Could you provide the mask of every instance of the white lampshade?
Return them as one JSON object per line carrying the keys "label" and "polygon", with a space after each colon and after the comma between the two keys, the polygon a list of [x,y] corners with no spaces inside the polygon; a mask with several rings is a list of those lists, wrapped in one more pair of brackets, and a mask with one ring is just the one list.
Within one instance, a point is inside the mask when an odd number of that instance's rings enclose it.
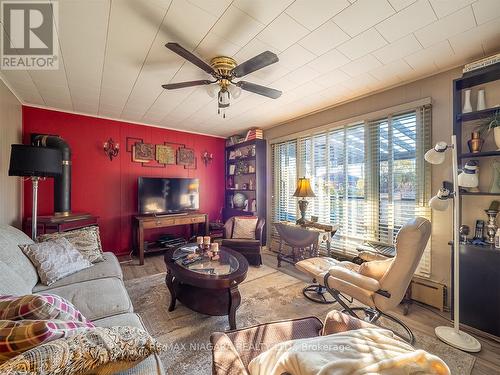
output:
{"label": "white lampshade", "polygon": [[232,98],[235,99],[236,99],[241,95],[242,89],[238,86],[232,84],[228,86],[228,90],[231,95]]}
{"label": "white lampshade", "polygon": [[449,200],[451,199],[449,190],[444,188],[442,188],[438,191],[437,195],[431,198],[428,203],[431,208],[438,211],[443,211],[447,209],[449,205]]}
{"label": "white lampshade", "polygon": [[448,147],[446,142],[439,141],[432,149],[431,149],[426,152],[424,156],[424,159],[428,162],[432,164],[440,164],[444,162],[445,158],[445,152],[447,148]]}
{"label": "white lampshade", "polygon": [[468,161],[464,167],[463,171],[458,175],[458,185],[464,187],[471,188],[475,188],[479,186],[479,180],[477,163],[474,161]]}

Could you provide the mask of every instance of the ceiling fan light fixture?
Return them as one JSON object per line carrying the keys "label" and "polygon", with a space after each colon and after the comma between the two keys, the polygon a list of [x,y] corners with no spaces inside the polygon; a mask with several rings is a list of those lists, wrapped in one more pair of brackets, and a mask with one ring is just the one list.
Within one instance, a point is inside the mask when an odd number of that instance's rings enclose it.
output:
{"label": "ceiling fan light fixture", "polygon": [[228,107],[230,103],[230,95],[229,91],[225,88],[221,88],[218,94],[218,99],[219,107]]}
{"label": "ceiling fan light fixture", "polygon": [[242,90],[241,88],[233,84],[232,84],[228,86],[228,90],[231,96],[231,98],[236,99],[240,97]]}
{"label": "ceiling fan light fixture", "polygon": [[217,96],[220,89],[219,85],[217,84],[209,84],[211,85],[207,85],[206,88],[207,93],[211,98],[215,98]]}

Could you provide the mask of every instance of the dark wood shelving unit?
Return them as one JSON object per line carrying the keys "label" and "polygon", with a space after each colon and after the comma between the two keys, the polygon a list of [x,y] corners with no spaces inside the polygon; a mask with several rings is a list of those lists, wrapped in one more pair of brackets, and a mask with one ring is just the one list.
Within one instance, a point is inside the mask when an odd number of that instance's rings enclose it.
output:
{"label": "dark wood shelving unit", "polygon": [[[223,210],[223,217],[224,221],[234,216],[256,216],[266,219],[267,179],[266,172],[267,164],[267,142],[263,139],[257,139],[226,146],[225,189],[225,206]],[[246,196],[248,203],[248,209],[235,208],[232,202],[233,197],[235,193],[240,193]],[[252,166],[255,172],[247,172],[247,171],[230,174],[230,168],[238,168],[238,163],[242,163],[247,167]],[[242,184],[250,184],[251,179],[254,188],[243,188]],[[238,155],[230,159],[230,154],[238,152],[239,149],[243,155]],[[255,211],[251,210],[252,201],[255,201],[256,207]],[[250,153],[247,151],[253,148],[254,152]],[[233,185],[239,184],[238,189]],[[263,238],[267,238],[264,233]],[[232,180],[232,186],[229,185]]]}
{"label": "dark wood shelving unit", "polygon": [[[460,323],[500,337],[500,294],[498,293],[500,261],[500,250],[487,246],[480,246],[469,244],[460,244]],[[467,146],[467,142],[462,139],[463,129],[467,122],[486,118],[500,109],[496,107],[474,112],[462,113],[462,90],[469,89],[500,79],[500,63],[463,74],[462,78],[453,80],[453,133],[457,139],[457,155],[460,168],[466,159],[487,158],[500,156],[500,151],[493,150],[476,153],[470,153]],[[462,223],[462,216],[463,208],[472,203],[467,197],[481,197],[490,196],[494,199],[499,199],[500,193],[478,192],[461,192],[460,196],[464,198],[457,202],[460,214],[460,223]],[[452,281],[454,269],[453,258],[451,264],[452,270]],[[451,297],[453,301],[453,285],[451,285]],[[450,243],[453,257],[453,244]],[[453,305],[450,314],[453,318]]]}

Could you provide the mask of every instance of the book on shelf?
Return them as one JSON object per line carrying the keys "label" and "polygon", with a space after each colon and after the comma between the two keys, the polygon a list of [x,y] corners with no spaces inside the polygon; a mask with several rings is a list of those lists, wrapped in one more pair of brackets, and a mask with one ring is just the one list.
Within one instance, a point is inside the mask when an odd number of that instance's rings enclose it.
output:
{"label": "book on shelf", "polygon": [[471,72],[472,71],[491,65],[495,64],[500,62],[500,53],[497,53],[497,54],[478,60],[465,65],[463,69],[463,73]]}
{"label": "book on shelf", "polygon": [[246,136],[245,141],[248,141],[258,139],[263,139],[263,133],[262,129],[254,128],[248,130]]}

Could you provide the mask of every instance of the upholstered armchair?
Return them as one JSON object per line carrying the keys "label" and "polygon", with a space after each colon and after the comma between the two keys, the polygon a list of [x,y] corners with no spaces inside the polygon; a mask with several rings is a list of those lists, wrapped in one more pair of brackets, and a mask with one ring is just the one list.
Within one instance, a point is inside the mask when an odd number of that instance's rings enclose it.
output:
{"label": "upholstered armchair", "polygon": [[360,328],[373,327],[373,325],[334,310],[329,312],[323,324],[317,317],[311,317],[261,324],[256,326],[225,332],[214,332],[210,338],[212,346],[212,360],[213,366],[212,375],[249,375],[247,369],[250,361],[264,351],[279,343],[290,340],[300,339],[332,334]]}
{"label": "upholstered armchair", "polygon": [[233,238],[235,219],[235,217],[231,217],[224,225],[224,236],[221,245],[239,252],[248,260],[249,264],[259,266],[262,264],[261,249],[263,242],[263,231],[265,224],[265,219],[259,218],[257,221],[253,238]]}
{"label": "upholstered armchair", "polygon": [[[295,266],[313,277],[320,282],[343,308],[350,315],[375,324],[381,316],[398,324],[404,329],[406,335],[397,334],[408,342],[413,343],[414,337],[410,329],[400,320],[386,313],[396,308],[402,300],[417,268],[431,233],[431,223],[426,219],[417,217],[404,225],[397,234],[395,244],[396,254],[394,258],[368,261],[360,265],[349,262],[338,262],[331,259],[318,257],[301,261]],[[351,307],[352,298],[358,301],[365,307]]]}

